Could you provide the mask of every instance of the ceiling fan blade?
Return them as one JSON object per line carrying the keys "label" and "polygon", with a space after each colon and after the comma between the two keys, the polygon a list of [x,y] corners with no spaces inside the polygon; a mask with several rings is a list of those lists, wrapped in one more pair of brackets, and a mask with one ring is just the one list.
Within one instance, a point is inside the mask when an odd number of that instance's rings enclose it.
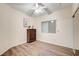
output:
{"label": "ceiling fan blade", "polygon": [[40,9],[46,8],[46,6],[44,4],[40,3],[34,3],[32,10],[33,8],[33,10]]}
{"label": "ceiling fan blade", "polygon": [[47,8],[44,8],[45,11],[49,14],[53,13]]}
{"label": "ceiling fan blade", "polygon": [[44,4],[40,3],[38,3],[38,5],[42,6],[46,6]]}

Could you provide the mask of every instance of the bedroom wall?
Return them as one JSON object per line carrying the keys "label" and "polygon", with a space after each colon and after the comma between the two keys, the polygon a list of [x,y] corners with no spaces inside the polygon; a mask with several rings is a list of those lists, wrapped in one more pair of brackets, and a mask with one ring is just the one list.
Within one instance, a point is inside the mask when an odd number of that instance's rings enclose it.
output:
{"label": "bedroom wall", "polygon": [[[72,12],[72,7],[67,7],[69,8],[65,8],[58,11],[54,12],[50,15],[46,15],[46,16],[34,18],[33,17],[34,22],[35,20],[34,25],[37,30],[37,40],[38,40],[46,42],[53,44],[54,44],[66,47],[73,48],[73,25]],[[56,19],[56,33],[42,33],[41,30],[41,22],[44,21],[53,20]]]}
{"label": "bedroom wall", "polygon": [[23,19],[25,18],[30,18],[30,20],[28,19],[28,23],[30,26],[31,22],[31,18],[29,17],[25,14],[17,10],[12,8],[9,6],[5,4],[0,4],[0,54],[4,53],[6,50],[12,47],[26,42],[26,28],[23,27]]}

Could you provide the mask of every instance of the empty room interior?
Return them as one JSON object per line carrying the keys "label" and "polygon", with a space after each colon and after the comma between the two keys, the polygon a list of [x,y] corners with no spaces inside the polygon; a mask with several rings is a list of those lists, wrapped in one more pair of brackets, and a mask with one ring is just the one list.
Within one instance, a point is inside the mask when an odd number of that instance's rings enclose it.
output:
{"label": "empty room interior", "polygon": [[0,3],[0,56],[78,56],[79,54],[79,4],[77,3]]}

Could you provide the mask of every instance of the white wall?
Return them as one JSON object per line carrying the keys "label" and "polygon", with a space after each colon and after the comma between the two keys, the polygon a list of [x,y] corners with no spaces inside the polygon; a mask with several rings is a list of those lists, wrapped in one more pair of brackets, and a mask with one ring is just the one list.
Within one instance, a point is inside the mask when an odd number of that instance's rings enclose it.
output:
{"label": "white wall", "polygon": [[[32,19],[36,22],[34,22],[34,26],[36,27],[37,31],[37,40],[43,41],[46,42],[53,44],[54,44],[66,47],[73,48],[73,25],[72,12],[72,7],[67,7],[69,8],[65,8],[61,10],[54,12],[50,15],[45,15],[47,16],[34,18]],[[50,33],[42,33],[41,30],[41,22],[44,21],[50,20],[54,20],[55,18],[57,23],[56,24],[56,34]]]}
{"label": "white wall", "polygon": [[[17,9],[14,9],[9,6],[5,4],[0,4],[0,54],[2,54],[4,52],[8,49],[12,47],[26,42],[26,28],[23,27],[23,18],[29,18],[27,15],[21,12],[16,10]],[[29,21],[32,21],[28,19],[28,21],[30,26],[31,23]]]}

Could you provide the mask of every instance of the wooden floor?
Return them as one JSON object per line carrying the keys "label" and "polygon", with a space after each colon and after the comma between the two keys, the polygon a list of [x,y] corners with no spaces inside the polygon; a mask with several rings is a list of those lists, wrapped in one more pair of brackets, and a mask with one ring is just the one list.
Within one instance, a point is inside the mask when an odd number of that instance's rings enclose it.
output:
{"label": "wooden floor", "polygon": [[46,43],[38,41],[36,41],[32,43],[25,43],[21,45],[14,47],[5,52],[2,56],[72,56],[73,54],[73,53],[72,49],[67,48],[59,46],[58,46],[51,44]]}

